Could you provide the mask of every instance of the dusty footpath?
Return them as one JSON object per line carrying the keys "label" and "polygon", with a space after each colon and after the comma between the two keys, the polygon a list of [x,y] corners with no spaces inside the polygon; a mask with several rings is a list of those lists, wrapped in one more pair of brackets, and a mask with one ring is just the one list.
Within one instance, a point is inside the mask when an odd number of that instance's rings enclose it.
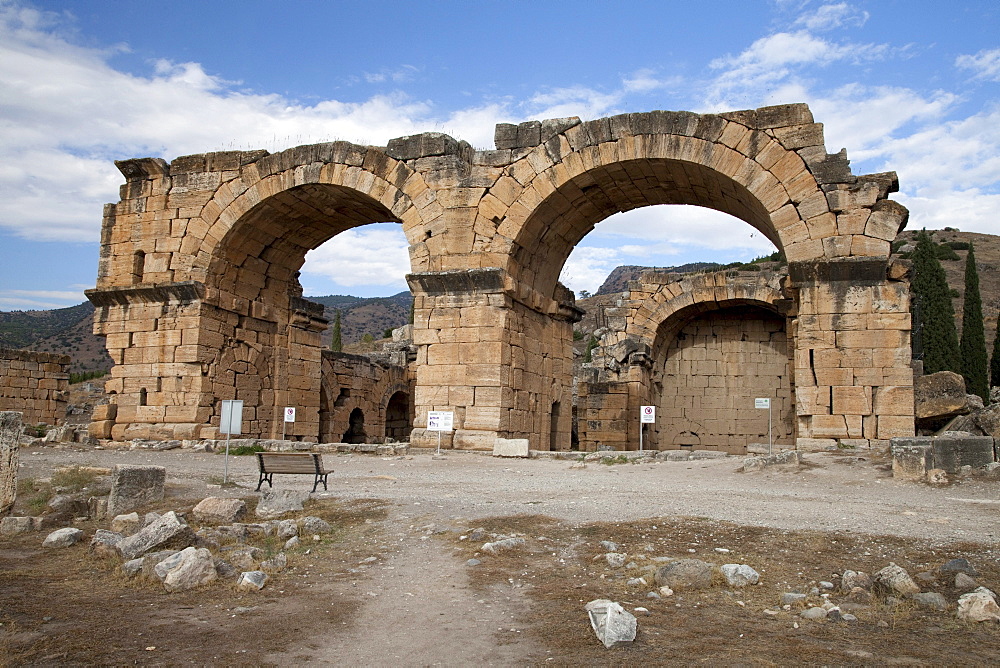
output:
{"label": "dusty footpath", "polygon": [[[954,619],[956,593],[945,579],[927,586],[950,598],[953,609],[930,616],[907,605],[890,610],[879,604],[859,613],[855,625],[803,621],[777,604],[781,591],[804,591],[848,568],[872,572],[894,560],[916,571],[954,557],[966,557],[979,566],[982,583],[1000,588],[1000,479],[975,476],[941,487],[895,481],[886,462],[863,452],[810,454],[799,469],[743,473],[740,458],[607,464],[550,459],[512,460],[461,452],[425,453],[396,457],[328,453],[329,491],[315,493],[312,509],[345,527],[327,544],[289,554],[289,567],[258,594],[239,594],[226,584],[176,595],[125,580],[108,565],[95,565],[82,544],[57,555],[39,548],[43,534],[0,543],[0,609],[0,650],[10,650],[8,665],[50,663],[413,665],[666,665],[700,663],[900,662],[931,666],[944,650],[959,663],[982,664],[1000,641],[1000,624],[967,625]],[[207,453],[37,448],[21,450],[19,476],[43,480],[63,465],[156,464],[167,468],[167,497],[158,509],[186,510],[206,496],[241,496],[252,502],[258,476],[254,457],[229,457],[227,486],[221,486],[226,458]],[[601,540],[613,540],[637,560],[657,555],[751,564],[763,574],[763,585],[741,593],[717,588],[656,601],[645,594],[657,587],[626,586],[627,575],[603,564]],[[607,650],[594,638],[581,606],[602,596],[642,610],[635,644]],[[484,555],[479,548],[491,534],[525,536],[525,550],[501,556]],[[98,581],[104,592],[64,585],[66,569]],[[310,489],[307,476],[276,475],[277,488]],[[486,539],[468,538],[475,528],[484,528]],[[111,590],[117,605],[102,605]]]}

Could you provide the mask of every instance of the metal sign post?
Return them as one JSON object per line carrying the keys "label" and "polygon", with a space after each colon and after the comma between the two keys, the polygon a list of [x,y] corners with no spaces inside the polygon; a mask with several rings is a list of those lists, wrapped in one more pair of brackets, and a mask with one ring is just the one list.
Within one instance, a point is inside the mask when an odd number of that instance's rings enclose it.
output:
{"label": "metal sign post", "polygon": [[643,451],[643,435],[644,425],[648,423],[651,424],[655,424],[655,406],[641,406],[640,415],[639,451]]}
{"label": "metal sign post", "polygon": [[295,407],[284,407],[284,413],[282,439],[284,441],[286,437],[286,427],[288,423],[295,423]]}
{"label": "metal sign post", "polygon": [[454,413],[450,411],[428,411],[427,424],[428,431],[438,431],[438,437],[437,455],[440,455],[441,441],[441,431],[452,431],[454,423]]}
{"label": "metal sign post", "polygon": [[772,423],[771,404],[769,398],[755,398],[755,409],[762,409],[766,408],[768,411],[768,424],[769,446],[769,456],[772,452]]}
{"label": "metal sign post", "polygon": [[243,405],[243,400],[223,400],[220,418],[220,423],[219,432],[227,434],[226,444],[224,471],[224,484],[228,482],[228,470],[229,442],[231,434],[241,435],[241,429]]}

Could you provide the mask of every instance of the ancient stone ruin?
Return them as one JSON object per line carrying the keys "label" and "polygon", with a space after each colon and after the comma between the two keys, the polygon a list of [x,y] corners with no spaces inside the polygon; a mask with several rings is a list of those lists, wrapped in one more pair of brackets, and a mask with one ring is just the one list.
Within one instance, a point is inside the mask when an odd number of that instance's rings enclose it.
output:
{"label": "ancient stone ruin", "polygon": [[66,355],[0,348],[0,411],[17,411],[22,413],[22,420],[25,425],[56,425],[64,423],[66,412],[70,357]]}
{"label": "ancient stone ruin", "polygon": [[[291,437],[302,440],[407,434],[413,445],[436,446],[437,434],[426,431],[428,411],[452,411],[456,422],[446,447],[492,450],[498,439],[527,439],[533,450],[570,450],[574,393],[572,332],[581,312],[557,277],[574,246],[600,221],[617,212],[658,204],[696,204],[736,216],[771,240],[788,258],[787,277],[716,275],[680,280],[652,278],[631,291],[609,321],[596,364],[580,384],[580,449],[596,449],[602,442],[634,450],[637,406],[651,404],[661,408],[654,435],[657,448],[695,446],[737,451],[759,435],[759,415],[748,417],[745,402],[760,395],[775,401],[780,443],[804,447],[914,435],[908,284],[904,268],[889,262],[890,243],[907,222],[906,209],[888,198],[898,188],[895,174],[852,175],[845,152],[827,153],[821,128],[805,105],[797,104],[717,114],[656,111],[586,121],[574,117],[496,126],[496,149],[481,151],[441,133],[395,138],[384,148],[340,142],[297,147],[273,155],[262,151],[209,153],[164,160],[146,157],[117,163],[126,179],[119,202],[105,208],[98,284],[87,295],[96,307],[95,332],[104,336],[115,365],[107,385],[113,403],[99,415],[101,436],[171,439],[216,438],[222,399],[244,399],[249,437],[279,438],[284,405],[298,410]],[[343,363],[323,355],[319,335],[328,325],[319,306],[303,299],[296,277],[306,253],[342,231],[373,222],[398,222],[410,243],[409,284],[415,300],[412,364],[348,387]]]}

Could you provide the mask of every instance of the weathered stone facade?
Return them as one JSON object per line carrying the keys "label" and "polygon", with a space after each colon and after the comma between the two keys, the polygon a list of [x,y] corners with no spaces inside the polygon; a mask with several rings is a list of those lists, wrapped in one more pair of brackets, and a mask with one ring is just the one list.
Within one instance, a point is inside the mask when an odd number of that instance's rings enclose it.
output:
{"label": "weathered stone facade", "polygon": [[71,360],[70,356],[22,350],[0,348],[0,411],[17,411],[22,413],[22,422],[27,425],[61,425],[65,418],[69,380],[68,366]]}
{"label": "weathered stone facade", "polygon": [[413,422],[413,380],[407,367],[379,362],[363,356],[323,351],[319,422],[320,426],[319,436],[320,442],[367,443],[390,440],[402,442],[408,440]]}
{"label": "weathered stone facade", "polygon": [[652,204],[694,204],[739,216],[784,251],[791,265],[789,287],[797,316],[790,340],[796,404],[796,439],[881,438],[912,435],[912,380],[904,377],[909,369],[908,296],[905,281],[889,281],[889,243],[906,222],[906,210],[887,198],[896,188],[895,174],[853,176],[844,153],[827,154],[821,129],[804,104],[727,113],[649,112],[580,122],[576,117],[496,126],[496,151],[478,151],[443,134],[430,133],[391,140],[385,148],[336,143],[298,147],[271,156],[262,151],[200,154],[173,160],[141,159],[118,163],[126,179],[119,203],[105,208],[98,286],[88,294],[97,308],[95,331],[106,336],[115,365],[108,386],[119,409],[113,434],[187,438],[210,435],[218,422],[219,399],[244,396],[254,400],[253,435],[276,436],[281,406],[296,405],[306,418],[295,425],[303,439],[320,436],[321,331],[327,325],[301,296],[295,276],[307,253],[341,231],[372,222],[398,221],[410,244],[410,286],[415,298],[414,343],[417,348],[413,443],[437,443],[424,429],[429,409],[455,412],[452,447],[492,449],[496,438],[527,438],[534,449],[568,449],[571,423],[572,323],[580,316],[571,293],[557,282],[571,249],[600,221],[614,213]]}

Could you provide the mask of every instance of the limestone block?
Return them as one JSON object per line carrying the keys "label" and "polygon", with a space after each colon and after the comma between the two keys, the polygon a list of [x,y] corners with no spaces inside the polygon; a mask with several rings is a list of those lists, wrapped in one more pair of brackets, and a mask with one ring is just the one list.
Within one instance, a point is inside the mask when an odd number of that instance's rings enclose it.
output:
{"label": "limestone block", "polygon": [[529,455],[529,442],[527,438],[515,439],[497,438],[493,450],[493,456],[498,457],[518,457],[527,458]]}
{"label": "limestone block", "polygon": [[115,466],[111,473],[111,491],[108,498],[108,513],[113,516],[126,513],[143,506],[163,499],[166,471],[164,467],[154,466]]}

